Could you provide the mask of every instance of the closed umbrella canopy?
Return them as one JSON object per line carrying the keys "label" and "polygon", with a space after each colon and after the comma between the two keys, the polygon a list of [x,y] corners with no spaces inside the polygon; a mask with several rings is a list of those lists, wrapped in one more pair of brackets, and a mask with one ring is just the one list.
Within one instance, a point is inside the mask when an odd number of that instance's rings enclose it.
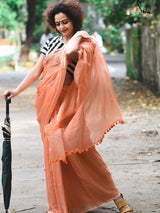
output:
{"label": "closed umbrella canopy", "polygon": [[6,213],[8,212],[9,204],[10,204],[11,190],[12,171],[11,164],[12,157],[11,148],[11,135],[10,126],[9,109],[9,105],[11,102],[11,100],[8,100],[8,99],[9,94],[6,98],[6,116],[4,120],[4,125],[2,128],[4,140],[3,142],[2,157],[2,184],[3,192],[4,204],[6,211]]}

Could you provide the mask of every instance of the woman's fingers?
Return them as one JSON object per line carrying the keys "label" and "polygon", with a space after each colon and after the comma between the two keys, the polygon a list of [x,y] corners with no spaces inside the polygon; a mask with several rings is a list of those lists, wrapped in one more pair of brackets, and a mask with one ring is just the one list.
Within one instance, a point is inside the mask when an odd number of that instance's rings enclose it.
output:
{"label": "woman's fingers", "polygon": [[[6,100],[6,96],[9,100],[10,99],[16,96],[15,92],[13,91],[7,90],[6,92],[5,90],[4,97]],[[8,94],[10,96],[7,97]]]}

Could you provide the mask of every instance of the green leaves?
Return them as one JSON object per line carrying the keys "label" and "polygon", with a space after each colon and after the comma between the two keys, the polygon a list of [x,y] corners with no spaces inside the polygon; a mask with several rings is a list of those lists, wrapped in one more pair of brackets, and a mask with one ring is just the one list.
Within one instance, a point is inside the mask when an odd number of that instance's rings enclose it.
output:
{"label": "green leaves", "polygon": [[142,11],[146,11],[145,10],[145,8],[149,8],[147,10],[152,11],[150,12],[154,14],[152,15],[158,15],[160,12],[160,7],[159,0],[144,0],[139,2],[141,2],[142,12],[140,9],[137,3],[139,1],[134,0],[87,0],[85,1],[93,5],[94,9],[98,10],[99,13],[103,18],[106,25],[110,24],[119,27],[120,27],[125,24],[123,23],[128,23],[132,24],[138,22],[142,19],[144,19],[145,21],[146,18],[145,13],[144,15]]}
{"label": "green leaves", "polygon": [[0,5],[0,27],[3,28],[7,28],[9,30],[15,30],[18,26],[17,15],[18,7],[24,4],[23,0],[5,0],[7,1],[2,1]]}
{"label": "green leaves", "polygon": [[22,0],[15,0],[17,1],[13,0],[6,0],[5,2],[9,5],[20,5],[24,3],[24,1]]}
{"label": "green leaves", "polygon": [[11,10],[11,9],[6,3],[2,2],[1,1],[0,8],[0,27],[2,28],[13,29],[11,28],[15,29],[17,27],[17,23],[15,19],[16,17],[16,13]]}

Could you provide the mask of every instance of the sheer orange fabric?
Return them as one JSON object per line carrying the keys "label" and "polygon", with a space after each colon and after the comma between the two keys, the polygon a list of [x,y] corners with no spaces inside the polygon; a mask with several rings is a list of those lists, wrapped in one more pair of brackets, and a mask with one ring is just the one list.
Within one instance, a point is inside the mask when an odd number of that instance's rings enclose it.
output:
{"label": "sheer orange fabric", "polygon": [[49,160],[52,162],[60,160],[66,162],[66,156],[76,152],[81,153],[89,149],[102,142],[105,133],[111,129],[116,124],[123,123],[122,117],[111,81],[107,65],[103,55],[97,45],[87,33],[83,31],[80,31],[74,35],[70,41],[77,36],[82,36],[83,38],[79,47],[79,59],[74,72],[74,79],[69,86],[65,86],[64,83],[68,62],[65,53],[67,46],[49,54],[44,61],[44,69],[42,77],[40,80],[37,91],[36,103],[37,119],[39,121],[41,130],[42,138],[44,142],[47,140],[49,144]]}
{"label": "sheer orange fabric", "polygon": [[48,213],[83,213],[96,208],[100,206],[104,203],[111,201],[120,196],[120,192],[115,185],[110,172],[108,168],[102,158],[97,151],[93,148],[86,152],[80,153],[75,153],[66,157],[67,161],[67,165],[62,161],[58,161],[53,163],[49,163],[48,157],[48,141],[44,145],[45,166],[46,180],[47,187],[48,207]]}

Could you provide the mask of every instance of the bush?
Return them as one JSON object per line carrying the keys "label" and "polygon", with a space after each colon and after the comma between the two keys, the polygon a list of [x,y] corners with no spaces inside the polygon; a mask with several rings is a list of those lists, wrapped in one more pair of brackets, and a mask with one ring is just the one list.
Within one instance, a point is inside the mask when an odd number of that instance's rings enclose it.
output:
{"label": "bush", "polygon": [[102,37],[104,41],[104,43],[107,47],[108,51],[111,52],[116,50],[120,53],[124,52],[123,51],[122,39],[120,30],[112,26],[111,27],[107,27],[105,31],[103,32],[102,33]]}

